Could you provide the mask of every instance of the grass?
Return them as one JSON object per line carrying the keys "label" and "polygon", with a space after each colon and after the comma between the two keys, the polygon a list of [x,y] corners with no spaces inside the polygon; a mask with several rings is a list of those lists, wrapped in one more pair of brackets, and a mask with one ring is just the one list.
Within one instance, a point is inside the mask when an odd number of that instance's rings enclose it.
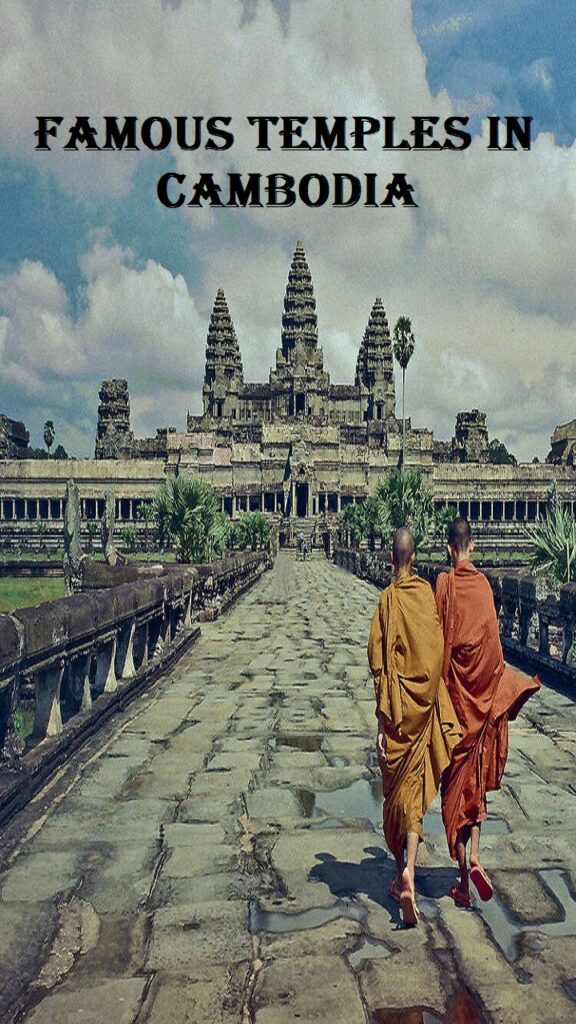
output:
{"label": "grass", "polygon": [[34,712],[33,708],[25,707],[19,707],[14,711],[13,722],[14,730],[19,739],[25,740],[32,734],[34,722]]}
{"label": "grass", "polygon": [[65,584],[63,578],[36,578],[0,577],[0,613],[37,604],[65,596]]}

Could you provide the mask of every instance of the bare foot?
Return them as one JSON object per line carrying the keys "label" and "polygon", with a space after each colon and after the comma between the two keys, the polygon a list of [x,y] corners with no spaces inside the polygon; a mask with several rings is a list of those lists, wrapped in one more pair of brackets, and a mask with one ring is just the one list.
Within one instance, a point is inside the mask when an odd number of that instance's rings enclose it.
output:
{"label": "bare foot", "polygon": [[400,904],[402,920],[405,925],[410,926],[414,926],[418,923],[419,917],[419,912],[416,903],[414,885],[407,866],[402,873],[402,889],[400,897]]}

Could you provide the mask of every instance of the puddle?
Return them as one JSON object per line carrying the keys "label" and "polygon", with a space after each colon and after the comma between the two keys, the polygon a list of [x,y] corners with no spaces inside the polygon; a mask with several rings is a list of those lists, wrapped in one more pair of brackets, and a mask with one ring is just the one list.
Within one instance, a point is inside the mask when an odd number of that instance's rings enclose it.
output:
{"label": "puddle", "polygon": [[366,961],[390,957],[392,951],[382,942],[374,939],[370,939],[364,936],[358,948],[347,954],[347,959],[351,967],[355,970],[360,970]]}
{"label": "puddle", "polygon": [[281,733],[271,737],[268,741],[269,747],[273,750],[277,750],[282,747],[287,747],[305,752],[316,752],[321,750],[325,737],[323,734],[292,733]]}
{"label": "puddle", "polygon": [[314,817],[326,814],[331,818],[341,820],[354,819],[361,819],[368,820],[377,832],[381,832],[382,822],[382,786],[380,780],[370,780],[360,779],[346,787],[330,791],[315,792],[310,790],[302,789],[296,791],[307,817]]}
{"label": "puddle", "polygon": [[339,899],[333,906],[312,908],[299,912],[267,911],[262,909],[257,900],[251,899],[248,906],[249,910],[249,930],[251,934],[262,932],[281,934],[297,931],[303,931],[315,929],[339,918],[343,917],[360,922],[366,917],[366,909],[348,899]]}
{"label": "puddle", "polygon": [[538,872],[540,880],[556,900],[563,915],[561,920],[527,924],[518,922],[500,900],[497,894],[487,903],[477,904],[477,908],[490,931],[494,940],[501,950],[508,962],[512,963],[517,959],[520,936],[530,933],[552,937],[567,937],[576,935],[576,902],[571,894],[562,871],[558,869],[545,869]]}

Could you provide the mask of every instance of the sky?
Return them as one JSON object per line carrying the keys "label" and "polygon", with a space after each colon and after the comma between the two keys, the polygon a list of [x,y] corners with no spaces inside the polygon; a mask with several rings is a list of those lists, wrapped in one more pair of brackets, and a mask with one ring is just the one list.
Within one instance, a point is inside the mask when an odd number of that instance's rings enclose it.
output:
{"label": "sky", "polygon": [[[576,230],[574,19],[571,0],[546,0],[546,18],[540,0],[412,0],[129,0],[119,5],[89,0],[0,0],[0,412],[25,421],[34,445],[41,445],[43,421],[53,419],[58,441],[77,457],[93,455],[99,387],[104,377],[128,378],[134,433],[148,437],[163,425],[185,430],[186,412],[200,413],[207,325],[216,291],[223,286],[240,342],[246,380],[265,381],[279,344],[284,291],[295,243],[302,239],[314,282],[324,364],[334,383],[352,382],[358,349],[375,297],[381,296],[392,328],[400,314],[411,316],[417,345],[406,376],[406,408],[414,426],[431,428],[439,439],[450,438],[458,410],[485,409],[490,437],[498,436],[522,460],[545,457],[554,425],[576,418],[576,292],[573,267]],[[381,190],[396,171],[413,183],[418,208],[379,209],[294,206],[288,209],[166,209],[155,196],[159,177],[170,170],[186,175],[185,195],[203,171],[225,184],[227,172],[377,174]],[[270,152],[256,152],[248,115],[395,116],[399,138],[409,137],[413,116],[439,116],[441,125],[450,116],[469,116],[474,139],[466,152],[382,152],[378,135],[360,152],[283,152],[274,133]],[[63,151],[67,130],[77,115],[87,115],[101,133],[103,115],[231,117],[236,142],[230,150],[109,152]],[[489,151],[485,119],[490,115],[533,117],[530,151]],[[51,152],[35,151],[38,115],[64,117]]]}

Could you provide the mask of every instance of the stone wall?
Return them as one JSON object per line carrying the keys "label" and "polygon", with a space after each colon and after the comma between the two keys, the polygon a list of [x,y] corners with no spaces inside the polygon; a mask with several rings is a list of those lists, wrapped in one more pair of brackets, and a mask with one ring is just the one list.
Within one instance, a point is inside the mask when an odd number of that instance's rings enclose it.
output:
{"label": "stone wall", "polygon": [[[0,762],[11,764],[22,753],[11,726],[18,707],[34,707],[33,741],[23,761],[34,765],[35,786],[54,764],[65,759],[83,736],[95,730],[101,716],[103,720],[158,676],[200,632],[196,622],[215,618],[272,564],[268,551],[242,553],[209,565],[166,567],[161,577],[121,584],[109,589],[90,591],[0,616]],[[0,770],[0,814],[16,797]]]}

